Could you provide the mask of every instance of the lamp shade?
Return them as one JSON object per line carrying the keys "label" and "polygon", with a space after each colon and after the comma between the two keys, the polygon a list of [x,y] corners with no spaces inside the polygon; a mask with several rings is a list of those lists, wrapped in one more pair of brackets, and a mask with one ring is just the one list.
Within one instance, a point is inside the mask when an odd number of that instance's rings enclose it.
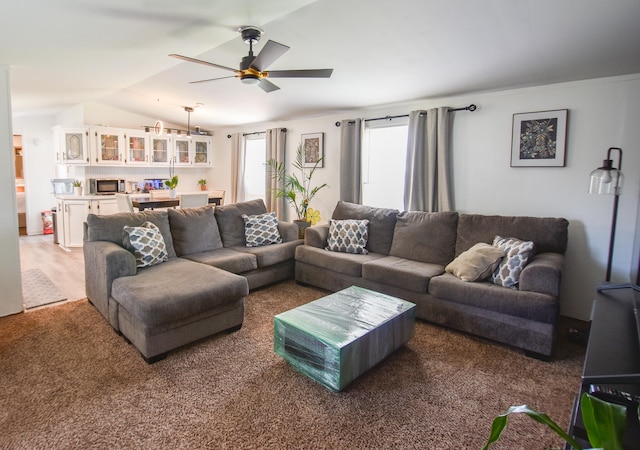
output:
{"label": "lamp shade", "polygon": [[623,175],[621,171],[612,167],[612,160],[603,160],[603,166],[591,172],[590,178],[589,193],[611,195],[620,195],[622,191],[623,179]]}

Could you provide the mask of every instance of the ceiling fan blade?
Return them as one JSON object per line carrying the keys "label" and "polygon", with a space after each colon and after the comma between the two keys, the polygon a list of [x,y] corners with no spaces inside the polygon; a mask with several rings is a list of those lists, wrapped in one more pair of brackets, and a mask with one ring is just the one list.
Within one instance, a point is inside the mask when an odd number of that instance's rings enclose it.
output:
{"label": "ceiling fan blade", "polygon": [[271,40],[268,40],[260,52],[252,62],[251,67],[260,72],[263,71],[284,54],[288,51],[290,47]]}
{"label": "ceiling fan blade", "polygon": [[193,58],[181,55],[175,54],[170,54],[169,56],[177,59],[184,60],[184,61],[196,63],[218,68],[238,73],[240,72],[236,69],[231,68],[213,63]]}
{"label": "ceiling fan blade", "polygon": [[268,77],[271,78],[328,78],[332,76],[333,69],[304,69],[300,70],[284,70],[268,71]]}
{"label": "ceiling fan blade", "polygon": [[268,93],[280,89],[278,86],[264,78],[263,77],[260,81],[259,86],[262,90]]}
{"label": "ceiling fan blade", "polygon": [[215,78],[206,79],[202,80],[194,81],[189,82],[189,84],[197,84],[202,83],[219,80],[223,79],[234,78],[237,76],[233,75],[232,76],[228,76]]}

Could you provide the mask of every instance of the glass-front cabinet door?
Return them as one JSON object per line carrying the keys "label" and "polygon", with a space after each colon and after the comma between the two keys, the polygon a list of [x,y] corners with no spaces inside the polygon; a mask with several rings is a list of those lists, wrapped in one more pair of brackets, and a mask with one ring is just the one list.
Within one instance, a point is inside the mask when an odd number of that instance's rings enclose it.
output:
{"label": "glass-front cabinet door", "polygon": [[170,161],[171,156],[170,138],[162,136],[151,135],[150,139],[151,151],[151,164],[154,165],[164,166],[168,166]]}
{"label": "glass-front cabinet door", "polygon": [[129,130],[125,132],[126,151],[125,164],[130,165],[148,165],[148,148],[149,136],[143,132],[137,132]]}
{"label": "glass-front cabinet door", "polygon": [[124,159],[124,129],[108,128],[98,128],[93,131],[96,147],[96,164],[113,165],[119,165],[123,163]]}
{"label": "glass-front cabinet door", "polygon": [[174,155],[175,159],[174,161],[176,166],[187,166],[192,165],[191,148],[191,139],[186,137],[173,137],[174,149]]}
{"label": "glass-front cabinet door", "polygon": [[86,165],[89,164],[89,151],[88,140],[89,132],[88,128],[64,128],[58,127],[54,129],[54,135],[56,135],[56,162],[62,164]]}
{"label": "glass-front cabinet door", "polygon": [[193,162],[194,166],[212,166],[212,140],[211,136],[192,136],[194,152],[194,158]]}

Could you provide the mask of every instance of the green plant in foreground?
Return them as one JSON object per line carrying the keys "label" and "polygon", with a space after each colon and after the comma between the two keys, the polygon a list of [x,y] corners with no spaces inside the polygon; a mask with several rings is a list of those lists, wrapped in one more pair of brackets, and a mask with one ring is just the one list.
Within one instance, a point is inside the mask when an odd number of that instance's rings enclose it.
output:
{"label": "green plant in foreground", "polygon": [[[622,441],[626,424],[627,407],[621,405],[607,402],[583,392],[581,403],[582,418],[590,444],[595,448],[601,448],[605,450],[623,450]],[[577,442],[545,414],[534,410],[526,405],[511,406],[505,413],[498,416],[493,420],[490,436],[483,450],[487,450],[491,444],[497,441],[507,424],[507,416],[513,413],[523,413],[540,423],[546,425],[573,447],[578,450],[584,450]],[[640,418],[640,405],[637,413]]]}
{"label": "green plant in foreground", "polygon": [[74,180],[73,182],[73,186],[76,187],[80,187],[82,186],[82,182],[79,180]]}

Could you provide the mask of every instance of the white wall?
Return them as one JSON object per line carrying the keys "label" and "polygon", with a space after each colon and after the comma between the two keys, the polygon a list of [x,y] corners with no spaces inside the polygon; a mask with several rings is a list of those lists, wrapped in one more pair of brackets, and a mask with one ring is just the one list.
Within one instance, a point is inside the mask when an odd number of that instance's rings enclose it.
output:
{"label": "white wall", "polygon": [[20,267],[18,237],[18,225],[15,186],[15,173],[11,115],[9,66],[0,65],[0,102],[0,178],[1,182],[0,191],[0,203],[4,212],[0,215],[0,247],[2,251],[2,257],[0,261],[0,308],[0,317],[22,311],[23,307],[22,291],[20,279]]}
{"label": "white wall", "polygon": [[[564,217],[569,220],[569,247],[566,255],[561,297],[561,313],[568,316],[588,320],[595,288],[605,275],[613,201],[613,197],[589,195],[587,189],[590,172],[601,165],[608,147],[615,146],[624,149],[623,168],[625,184],[620,201],[612,281],[628,282],[634,243],[635,226],[639,208],[640,188],[640,148],[640,74],[631,76],[610,78],[498,92],[492,92],[391,105],[309,119],[252,125],[242,128],[218,130],[214,134],[216,166],[213,170],[213,177],[226,182],[225,188],[230,189],[230,141],[225,135],[235,132],[251,132],[278,126],[287,128],[287,157],[291,160],[302,133],[325,132],[325,168],[317,170],[313,180],[319,184],[327,181],[330,187],[321,191],[310,206],[320,210],[324,222],[328,220],[339,197],[339,129],[333,124],[340,119],[383,117],[387,115],[405,114],[412,110],[442,106],[463,107],[473,103],[479,107],[475,112],[454,112],[452,144],[453,154],[455,208],[461,212],[488,214]],[[569,109],[566,167],[533,168],[510,167],[510,158],[513,114],[557,109]]]}

